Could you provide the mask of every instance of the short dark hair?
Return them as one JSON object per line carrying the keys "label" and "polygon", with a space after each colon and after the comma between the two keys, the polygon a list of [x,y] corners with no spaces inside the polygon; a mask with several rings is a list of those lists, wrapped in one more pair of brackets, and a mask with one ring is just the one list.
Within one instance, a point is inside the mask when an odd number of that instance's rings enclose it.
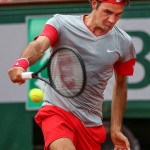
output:
{"label": "short dark hair", "polygon": [[[96,0],[98,4],[97,3],[96,9],[98,9],[98,8],[102,2],[97,0]],[[92,5],[92,0],[88,0],[90,5],[91,7]]]}
{"label": "short dark hair", "polygon": [[[131,5],[130,4],[130,0],[121,0],[125,3],[126,3],[127,6]],[[102,2],[98,0],[95,0],[98,2],[97,9],[99,7]],[[92,0],[88,0],[90,5],[92,6]],[[104,1],[105,1],[106,0],[104,0]]]}

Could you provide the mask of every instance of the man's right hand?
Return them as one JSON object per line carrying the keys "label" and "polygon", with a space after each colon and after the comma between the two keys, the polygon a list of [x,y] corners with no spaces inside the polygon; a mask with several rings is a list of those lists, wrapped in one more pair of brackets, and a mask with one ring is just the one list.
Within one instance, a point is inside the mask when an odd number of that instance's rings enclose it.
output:
{"label": "man's right hand", "polygon": [[8,70],[8,74],[10,78],[10,80],[14,83],[18,83],[20,85],[24,83],[26,81],[22,79],[21,75],[24,71],[25,73],[25,69],[21,67],[16,67],[14,68],[10,68],[12,69]]}

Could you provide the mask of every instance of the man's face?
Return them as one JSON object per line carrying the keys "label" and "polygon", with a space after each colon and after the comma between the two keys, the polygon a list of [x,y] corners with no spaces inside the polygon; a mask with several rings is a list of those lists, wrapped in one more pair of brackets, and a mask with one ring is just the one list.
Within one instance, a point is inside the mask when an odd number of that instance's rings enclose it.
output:
{"label": "man's face", "polygon": [[122,5],[110,3],[106,3],[104,2],[97,8],[99,9],[95,9],[96,21],[97,26],[101,28],[102,30],[106,31],[111,30],[116,23],[120,18],[122,15],[124,8],[124,6]]}

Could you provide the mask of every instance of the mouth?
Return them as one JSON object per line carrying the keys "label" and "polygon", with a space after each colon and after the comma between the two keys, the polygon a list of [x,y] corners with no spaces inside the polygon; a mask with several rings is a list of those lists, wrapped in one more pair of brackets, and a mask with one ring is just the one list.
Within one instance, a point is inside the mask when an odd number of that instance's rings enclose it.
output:
{"label": "mouth", "polygon": [[105,23],[105,24],[107,27],[111,28],[115,25],[110,23],[106,22],[108,23]]}
{"label": "mouth", "polygon": [[111,27],[115,26],[112,24],[106,24],[106,26]]}

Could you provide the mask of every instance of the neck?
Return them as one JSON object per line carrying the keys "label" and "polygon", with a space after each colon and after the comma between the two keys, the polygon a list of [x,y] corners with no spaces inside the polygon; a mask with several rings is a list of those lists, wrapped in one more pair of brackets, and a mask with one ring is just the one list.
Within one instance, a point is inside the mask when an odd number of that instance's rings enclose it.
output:
{"label": "neck", "polygon": [[98,24],[96,20],[95,15],[94,16],[91,12],[91,14],[84,17],[84,21],[87,26],[96,36],[101,35],[107,32],[108,31],[103,30]]}

